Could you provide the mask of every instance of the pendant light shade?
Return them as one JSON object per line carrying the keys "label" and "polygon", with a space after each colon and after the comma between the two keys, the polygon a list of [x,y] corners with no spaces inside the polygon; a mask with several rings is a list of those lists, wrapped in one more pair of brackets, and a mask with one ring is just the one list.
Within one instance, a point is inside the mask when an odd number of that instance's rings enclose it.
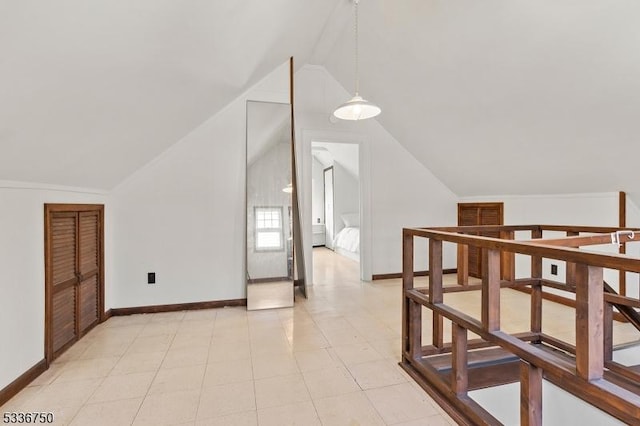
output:
{"label": "pendant light shade", "polygon": [[356,95],[351,99],[338,107],[334,112],[335,117],[345,120],[360,120],[375,117],[381,113],[381,109],[376,105],[369,102],[358,95]]}
{"label": "pendant light shade", "polygon": [[355,45],[355,96],[346,102],[336,108],[333,114],[337,118],[345,120],[360,120],[375,117],[381,113],[381,108],[374,104],[362,98],[359,94],[359,58],[358,35],[358,8],[359,0],[354,0],[354,23]]}

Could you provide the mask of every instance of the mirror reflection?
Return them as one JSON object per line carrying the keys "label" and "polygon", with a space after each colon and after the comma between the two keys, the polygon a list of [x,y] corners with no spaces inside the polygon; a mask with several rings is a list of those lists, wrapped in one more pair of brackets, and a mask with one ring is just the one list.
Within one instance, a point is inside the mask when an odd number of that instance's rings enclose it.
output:
{"label": "mirror reflection", "polygon": [[247,306],[248,310],[286,307],[293,306],[294,296],[293,234],[292,219],[292,178],[290,104],[247,101],[247,128],[246,225],[246,252]]}

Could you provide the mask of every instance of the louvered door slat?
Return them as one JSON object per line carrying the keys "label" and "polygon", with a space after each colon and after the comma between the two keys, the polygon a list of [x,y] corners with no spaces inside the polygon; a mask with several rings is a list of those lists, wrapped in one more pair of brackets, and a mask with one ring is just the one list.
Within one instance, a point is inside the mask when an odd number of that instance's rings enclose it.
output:
{"label": "louvered door slat", "polygon": [[99,227],[99,220],[97,212],[84,212],[80,214],[80,230],[79,234],[80,240],[80,272],[84,275],[97,270],[98,269],[99,253],[98,239]]}
{"label": "louvered door slat", "polygon": [[463,208],[459,214],[459,226],[472,226],[478,224],[478,208]]}
{"label": "louvered door slat", "polygon": [[79,270],[83,279],[78,288],[78,293],[80,310],[78,318],[80,335],[83,334],[98,321],[98,280],[100,248],[99,245],[99,217],[98,212],[81,212],[79,216]]}
{"label": "louvered door slat", "polygon": [[52,257],[52,267],[53,275],[52,279],[54,287],[64,282],[75,278],[76,268],[75,270],[76,254],[76,220],[75,215],[61,214],[55,214],[52,218],[52,244],[53,248]]}
{"label": "louvered door slat", "polygon": [[78,320],[79,324],[80,333],[83,334],[98,321],[98,302],[97,298],[98,294],[98,276],[96,275],[82,282],[78,288],[79,292],[80,311]]}
{"label": "louvered door slat", "polygon": [[76,330],[76,315],[75,292],[75,287],[71,286],[58,291],[53,294],[53,309],[54,313],[52,323],[53,348],[55,353],[67,344],[76,339],[77,335]]}
{"label": "louvered door slat", "polygon": [[[479,212],[480,220],[480,225],[502,225],[502,218],[500,215],[500,210],[496,207],[487,207],[485,208],[481,208]],[[495,238],[499,238],[499,232],[488,232],[483,235],[486,236]]]}
{"label": "louvered door slat", "polygon": [[77,338],[76,325],[76,295],[75,282],[77,282],[76,270],[77,252],[77,244],[76,213],[54,213],[51,218],[51,243],[52,249],[51,254],[52,286],[52,306],[53,312],[51,328],[52,326],[53,351],[56,353]]}

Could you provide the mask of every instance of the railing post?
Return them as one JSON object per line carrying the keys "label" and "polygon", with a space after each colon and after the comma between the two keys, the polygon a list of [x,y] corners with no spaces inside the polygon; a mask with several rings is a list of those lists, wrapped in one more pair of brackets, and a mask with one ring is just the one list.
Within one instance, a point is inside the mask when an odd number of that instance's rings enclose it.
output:
{"label": "railing post", "polygon": [[403,317],[402,326],[402,344],[403,352],[402,357],[404,358],[406,353],[410,351],[409,326],[411,319],[409,308],[409,300],[406,294],[407,291],[414,288],[414,239],[409,230],[403,228],[403,278],[402,313]]}
{"label": "railing post", "polygon": [[482,284],[482,322],[485,329],[490,332],[500,330],[500,251],[495,249],[486,249],[486,278]]}
{"label": "railing post", "polygon": [[469,275],[468,270],[468,245],[462,244],[457,244],[457,280],[459,285],[468,286],[468,279]]}
{"label": "railing post", "polygon": [[[565,281],[566,285],[574,287],[576,284],[576,264],[572,262],[566,262]],[[571,232],[566,232],[567,237],[575,236],[579,236],[580,232]]]}
{"label": "railing post", "polygon": [[604,362],[612,361],[613,357],[613,305],[608,302],[604,302],[603,323],[603,340]]}
{"label": "railing post", "polygon": [[520,416],[521,426],[542,426],[542,386],[543,370],[535,366],[524,361],[520,361],[520,382],[521,386],[520,399]]}
{"label": "railing post", "polygon": [[[508,252],[502,252],[501,256],[502,266],[502,270],[501,275],[503,280],[510,281],[515,281],[515,254]],[[514,240],[515,236],[515,231],[500,231],[500,238],[507,240]]]}
{"label": "railing post", "polygon": [[409,342],[409,355],[411,359],[419,359],[422,355],[422,305],[413,300],[408,300],[409,306],[409,322],[408,326]]}
{"label": "railing post", "polygon": [[[429,238],[429,301],[434,304],[443,302],[442,249],[442,241]],[[438,348],[442,348],[444,343],[443,332],[443,317],[434,311],[433,314],[433,330],[432,337],[433,345]]]}
{"label": "railing post", "polygon": [[603,286],[603,268],[582,264],[576,264],[576,367],[578,375],[585,380],[594,380],[602,378],[604,361],[604,335],[603,331],[604,309]]}
{"label": "railing post", "polygon": [[[531,332],[538,333],[542,333],[542,285],[539,283],[531,286],[531,304],[530,308],[531,322]],[[535,279],[542,279],[542,258],[539,256],[531,256],[531,277]],[[533,229],[531,235],[531,239],[542,238],[542,229]]]}
{"label": "railing post", "polygon": [[467,330],[456,323],[452,323],[452,360],[451,383],[451,389],[457,396],[466,395],[468,390],[468,365],[467,356],[468,352],[467,347]]}

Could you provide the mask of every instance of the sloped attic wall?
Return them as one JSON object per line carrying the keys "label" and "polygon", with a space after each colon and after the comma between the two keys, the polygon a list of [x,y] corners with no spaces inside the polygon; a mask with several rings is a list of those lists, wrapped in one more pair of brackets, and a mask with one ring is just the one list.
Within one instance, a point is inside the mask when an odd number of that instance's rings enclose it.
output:
{"label": "sloped attic wall", "polygon": [[0,1],[0,139],[3,149],[0,159],[0,179],[26,181],[95,188],[111,189],[246,91],[287,58],[294,55],[301,63],[306,62],[336,4],[347,0],[301,1],[295,0],[192,1],[152,0],[87,2],[80,0],[44,2],[38,0]]}
{"label": "sloped attic wall", "polygon": [[[3,343],[0,347],[0,389],[2,389],[30,368],[44,359],[44,302],[45,298],[44,243],[44,203],[72,203],[105,204],[107,200],[106,194],[96,190],[14,182],[0,181],[0,339]],[[110,276],[110,212],[107,204],[105,212],[105,267],[106,307],[110,302],[109,286]]]}
{"label": "sloped attic wall", "polygon": [[[246,100],[288,102],[289,96],[288,62],[271,73],[262,81],[238,98],[167,151],[116,188],[111,195],[114,223],[113,308],[245,298],[244,272],[246,135]],[[147,272],[156,272],[157,283],[151,286],[146,283]]]}

